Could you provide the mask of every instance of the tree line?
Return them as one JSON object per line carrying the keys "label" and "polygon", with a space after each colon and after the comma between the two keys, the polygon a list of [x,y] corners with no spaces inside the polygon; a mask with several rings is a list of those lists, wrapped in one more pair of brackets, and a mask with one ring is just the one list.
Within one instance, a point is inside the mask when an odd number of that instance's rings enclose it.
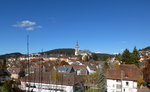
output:
{"label": "tree line", "polygon": [[138,67],[140,67],[140,61],[139,63],[140,57],[140,56],[137,49],[136,48],[135,46],[132,52],[131,52],[127,49],[124,50],[122,54],[120,54],[117,56],[119,61],[121,61],[122,64],[134,64]]}

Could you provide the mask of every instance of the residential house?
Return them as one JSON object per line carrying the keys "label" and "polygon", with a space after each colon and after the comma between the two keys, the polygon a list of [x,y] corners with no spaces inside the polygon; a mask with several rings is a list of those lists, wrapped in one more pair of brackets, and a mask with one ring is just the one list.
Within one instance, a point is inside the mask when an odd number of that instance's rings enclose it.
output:
{"label": "residential house", "polygon": [[72,66],[68,66],[62,65],[64,66],[60,66],[54,69],[58,72],[65,73],[75,73],[75,71],[73,67]]}
{"label": "residential house", "polygon": [[20,68],[15,66],[10,66],[12,67],[8,67],[7,69],[10,74],[11,74],[11,78],[14,79],[18,79],[19,77]]}
{"label": "residential house", "polygon": [[62,65],[64,66],[59,66],[55,67],[55,71],[56,70],[59,72],[68,73],[72,73],[76,72],[77,75],[88,75],[88,70],[87,72],[86,66],[82,65]]}
{"label": "residential house", "polygon": [[30,75],[26,77],[21,80],[21,84],[20,88],[23,90],[37,92],[83,92],[84,90],[84,78],[83,80],[82,76],[77,75],[73,74],[67,74],[61,73],[57,73],[57,77],[55,76],[54,76],[53,72],[43,72],[41,75],[38,71],[38,73],[35,73]]}
{"label": "residential house", "polygon": [[79,61],[69,61],[68,63],[71,65],[84,65]]}
{"label": "residential house", "polygon": [[107,70],[106,75],[107,92],[137,92],[137,83],[139,78],[141,74],[141,72],[139,68],[133,64],[123,64],[121,65],[117,68],[109,69]]}
{"label": "residential house", "polygon": [[97,68],[96,70],[96,66],[89,63],[85,65],[87,66],[86,67],[88,71],[89,76],[90,75],[96,72]]}
{"label": "residential house", "polygon": [[95,61],[95,65],[97,69],[99,69],[103,68],[104,65],[106,61]]}

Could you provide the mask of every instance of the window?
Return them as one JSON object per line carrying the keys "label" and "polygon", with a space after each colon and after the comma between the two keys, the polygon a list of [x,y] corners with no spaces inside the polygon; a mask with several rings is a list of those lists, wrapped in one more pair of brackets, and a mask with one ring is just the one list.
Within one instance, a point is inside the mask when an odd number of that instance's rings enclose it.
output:
{"label": "window", "polygon": [[128,84],[130,83],[126,82],[126,86],[130,85]]}
{"label": "window", "polygon": [[122,85],[118,84],[117,83],[116,88],[120,89],[122,87],[120,86]]}
{"label": "window", "polygon": [[114,83],[113,86],[114,87],[115,87]]}

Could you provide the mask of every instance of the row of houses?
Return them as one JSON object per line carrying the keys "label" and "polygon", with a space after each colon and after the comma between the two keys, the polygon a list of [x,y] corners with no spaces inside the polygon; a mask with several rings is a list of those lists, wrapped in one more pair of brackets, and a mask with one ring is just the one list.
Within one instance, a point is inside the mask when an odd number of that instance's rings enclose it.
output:
{"label": "row of houses", "polygon": [[[70,92],[84,92],[85,90],[84,84],[85,82],[85,75],[78,75],[70,68],[69,72],[65,72],[65,73],[61,71],[62,72],[42,72],[40,75],[40,72],[34,73],[28,76],[21,79],[21,89],[25,90],[30,89],[28,90],[32,90],[36,92],[52,92],[57,90],[59,92],[63,91]],[[140,73],[142,73],[139,68],[134,65],[130,64],[132,65],[127,64],[123,64],[116,68],[109,68],[105,73],[105,81],[106,83],[105,88],[107,92],[137,92],[138,88],[138,83],[139,79],[142,74]]]}
{"label": "row of houses", "polygon": [[[70,61],[63,61],[63,63],[60,62],[62,61],[54,61],[48,60],[44,58],[33,58],[35,59],[30,59],[29,64],[30,62],[30,72],[28,72],[28,68],[23,66],[29,65],[27,64],[28,61],[22,60],[16,64],[12,64],[14,65],[8,67],[7,70],[10,72],[12,80],[13,79],[19,79],[21,83],[20,88],[23,90],[29,90],[37,92],[51,92],[56,91],[76,92],[80,92],[85,91],[85,78],[86,76],[94,74],[97,70],[99,70],[104,66],[105,62],[106,61],[98,61],[90,62]],[[137,88],[139,76],[141,75],[141,71],[134,65],[120,64],[117,68],[111,67],[105,71],[105,77],[106,83],[105,88],[107,91],[108,92],[137,92]],[[55,64],[56,62],[60,64],[59,65]],[[78,81],[75,81],[79,79],[82,79]],[[24,72],[22,69],[22,68],[25,70]]]}

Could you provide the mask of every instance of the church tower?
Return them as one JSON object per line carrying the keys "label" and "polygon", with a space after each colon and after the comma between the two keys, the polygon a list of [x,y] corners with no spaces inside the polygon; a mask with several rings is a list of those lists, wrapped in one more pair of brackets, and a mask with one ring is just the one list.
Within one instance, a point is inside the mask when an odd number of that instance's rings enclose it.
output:
{"label": "church tower", "polygon": [[75,48],[75,55],[79,55],[79,45],[77,40]]}

